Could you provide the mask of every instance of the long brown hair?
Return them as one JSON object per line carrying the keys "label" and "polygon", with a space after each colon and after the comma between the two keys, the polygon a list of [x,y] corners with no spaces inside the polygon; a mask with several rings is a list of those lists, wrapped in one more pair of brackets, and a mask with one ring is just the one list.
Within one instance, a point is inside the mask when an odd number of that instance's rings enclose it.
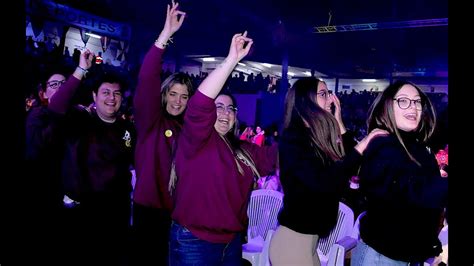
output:
{"label": "long brown hair", "polygon": [[325,158],[329,158],[333,161],[340,160],[344,155],[344,151],[341,139],[340,130],[337,121],[333,115],[318,105],[317,100],[317,89],[320,82],[322,81],[314,77],[302,78],[295,82],[288,92],[285,99],[285,106],[284,129],[288,128],[296,119],[300,119],[308,126],[310,133],[310,139],[316,153],[325,161]]}
{"label": "long brown hair", "polygon": [[412,83],[404,80],[399,80],[387,87],[374,101],[369,110],[369,115],[367,121],[368,132],[369,132],[376,128],[384,129],[396,135],[397,138],[411,160],[420,165],[418,162],[407,149],[403,140],[397,127],[393,108],[395,103],[394,99],[399,90],[405,85],[412,85],[418,92],[423,106],[422,110],[420,123],[415,131],[417,138],[421,141],[425,143],[429,140],[434,131],[436,123],[436,115],[435,110],[431,102],[427,96],[419,87]]}

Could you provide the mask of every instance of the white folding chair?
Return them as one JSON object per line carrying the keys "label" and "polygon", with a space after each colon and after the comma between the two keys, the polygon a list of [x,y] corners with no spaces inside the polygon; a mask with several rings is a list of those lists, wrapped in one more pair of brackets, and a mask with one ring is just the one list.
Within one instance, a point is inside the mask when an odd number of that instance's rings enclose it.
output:
{"label": "white folding chair", "polygon": [[[278,221],[277,218],[283,204],[283,193],[272,190],[260,189],[252,192],[247,211],[249,222],[247,234],[248,243],[242,245],[243,252],[242,257],[250,262],[254,266],[260,265],[260,263],[266,263],[262,258],[261,260],[265,244],[268,240],[269,236],[268,235],[270,230],[275,230],[278,225]],[[268,250],[266,255],[268,258]]]}
{"label": "white folding chair", "polygon": [[364,212],[360,213],[355,222],[352,230],[351,237],[357,240],[360,240],[360,221],[362,217],[366,214],[366,211],[362,211]]}
{"label": "white folding chair", "polygon": [[269,250],[270,244],[273,234],[276,231],[271,229],[269,230],[268,230],[267,234],[262,251],[260,255],[258,266],[269,266],[271,265],[269,255]]}
{"label": "white folding chair", "polygon": [[341,202],[340,201],[339,207],[337,223],[328,236],[319,240],[317,250],[322,266],[343,266],[346,250],[352,249],[356,245],[357,241],[351,237],[351,235],[354,223],[354,213],[348,206]]}

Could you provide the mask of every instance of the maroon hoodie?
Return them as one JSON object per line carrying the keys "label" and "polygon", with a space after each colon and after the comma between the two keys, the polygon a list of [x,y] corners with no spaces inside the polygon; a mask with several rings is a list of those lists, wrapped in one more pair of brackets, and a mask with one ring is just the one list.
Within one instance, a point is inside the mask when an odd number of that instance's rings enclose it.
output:
{"label": "maroon hoodie", "polygon": [[[181,123],[176,119],[166,114],[166,111],[162,108],[161,85],[161,78],[160,78],[162,55],[164,50],[160,49],[153,45],[145,57],[139,75],[138,84],[134,98],[135,122],[137,133],[137,141],[135,155],[135,167],[137,178],[134,193],[134,202],[148,207],[161,208],[171,211],[173,206],[168,187],[172,158],[171,154],[173,143],[177,138],[181,129]],[[165,131],[172,132],[171,136],[165,135]]]}
{"label": "maroon hoodie", "polygon": [[[253,183],[253,174],[251,168],[240,161],[240,165],[244,171],[244,176],[239,173],[234,156],[230,149],[214,128],[214,124],[216,120],[216,108],[213,100],[198,91],[188,102],[188,108],[185,114],[183,130],[178,142],[176,158],[176,168],[178,179],[175,191],[176,195],[175,208],[171,217],[180,224],[190,230],[198,238],[215,243],[229,243],[236,233],[244,231],[247,220],[247,207]],[[269,174],[275,168],[277,155],[277,146],[261,147],[241,140],[241,147],[248,151],[256,165],[257,169],[262,176]]]}

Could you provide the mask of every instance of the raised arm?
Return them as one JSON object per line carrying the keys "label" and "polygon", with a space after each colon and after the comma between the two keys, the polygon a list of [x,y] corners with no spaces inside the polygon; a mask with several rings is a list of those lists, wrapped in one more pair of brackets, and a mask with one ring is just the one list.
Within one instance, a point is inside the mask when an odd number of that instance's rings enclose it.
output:
{"label": "raised arm", "polygon": [[225,82],[239,61],[248,54],[251,47],[253,43],[253,40],[247,37],[247,33],[246,31],[242,34],[235,34],[232,39],[228,55],[224,61],[213,71],[209,74],[207,78],[202,82],[198,88],[199,91],[210,98],[215,99],[221,90]]}
{"label": "raised arm", "polygon": [[92,61],[94,54],[87,49],[81,54],[80,58],[79,65],[74,72],[52,97],[50,102],[48,106],[48,109],[56,113],[65,114],[69,107],[72,99],[76,91],[79,86],[82,79],[88,71],[88,70],[92,65]]}
{"label": "raised arm", "polygon": [[188,155],[194,153],[202,147],[213,131],[215,131],[214,125],[216,121],[216,108],[214,104],[214,100],[219,93],[229,75],[237,64],[249,51],[252,44],[252,40],[246,37],[247,31],[242,34],[237,34],[233,36],[228,56],[216,69],[212,71],[200,85],[196,94],[188,101],[188,108],[185,114],[183,130],[179,142],[179,146],[185,150]]}
{"label": "raised arm", "polygon": [[134,100],[135,116],[138,133],[139,134],[150,129],[162,113],[161,100],[161,80],[160,75],[162,68],[162,56],[167,43],[169,42],[171,37],[181,26],[185,17],[185,13],[178,10],[179,4],[173,1],[172,5],[167,5],[167,10],[165,23],[159,36],[144,58],[138,79],[138,84],[135,95]]}
{"label": "raised arm", "polygon": [[368,145],[371,141],[374,138],[378,136],[386,136],[389,134],[388,131],[377,128],[375,128],[354,147],[360,154],[363,154]]}
{"label": "raised arm", "polygon": [[315,193],[321,193],[335,195],[340,195],[341,190],[344,186],[349,181],[350,177],[356,174],[362,160],[362,156],[358,153],[354,151],[349,151],[343,159],[330,165],[324,165],[320,159],[316,159],[313,151],[301,146],[298,140],[290,141],[283,140],[279,145],[279,162],[281,178],[282,183],[287,184],[289,190],[297,189],[301,184],[308,189]]}
{"label": "raised arm", "polygon": [[183,23],[186,13],[178,10],[179,3],[172,2],[172,6],[167,5],[167,14],[165,22],[163,29],[155,43],[156,48],[164,49],[170,40],[171,36],[177,31],[179,30]]}

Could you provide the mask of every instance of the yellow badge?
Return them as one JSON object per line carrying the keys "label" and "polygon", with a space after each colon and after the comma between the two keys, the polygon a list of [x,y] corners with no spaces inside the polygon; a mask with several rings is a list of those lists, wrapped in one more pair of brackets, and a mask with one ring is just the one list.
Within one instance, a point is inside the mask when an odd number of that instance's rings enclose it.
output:
{"label": "yellow badge", "polygon": [[170,137],[174,134],[173,133],[172,131],[168,129],[168,130],[165,131],[165,135],[166,137]]}

